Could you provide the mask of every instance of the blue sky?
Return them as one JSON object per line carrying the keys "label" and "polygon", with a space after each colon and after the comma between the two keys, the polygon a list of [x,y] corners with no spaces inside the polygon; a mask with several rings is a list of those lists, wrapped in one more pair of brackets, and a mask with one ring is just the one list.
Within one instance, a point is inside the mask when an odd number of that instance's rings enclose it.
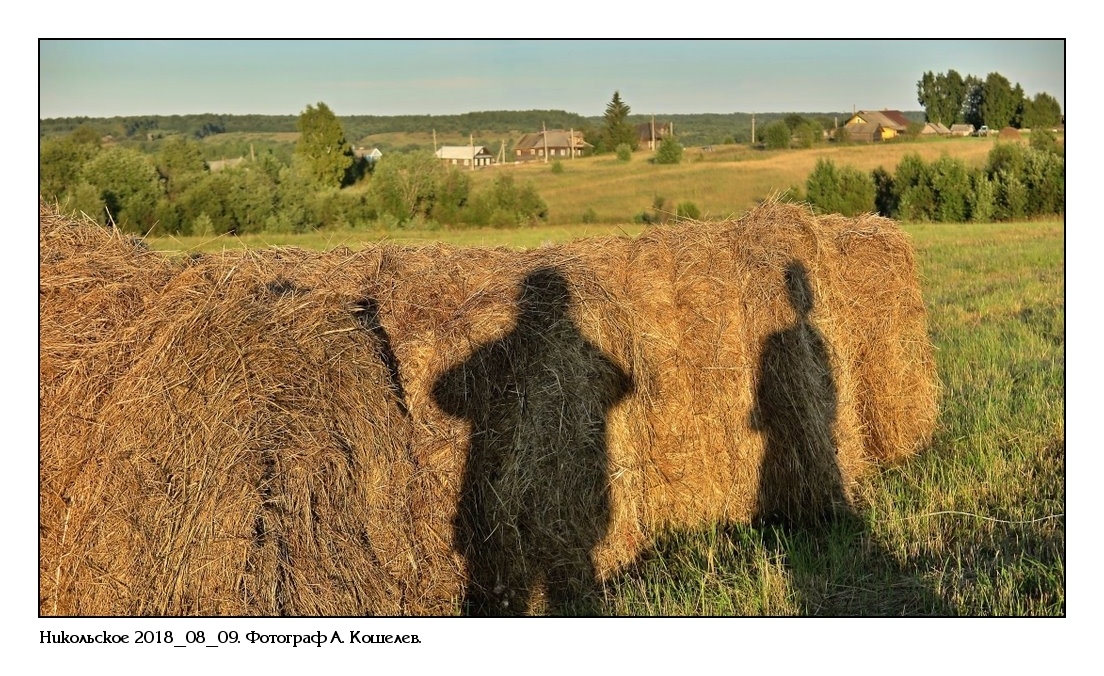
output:
{"label": "blue sky", "polygon": [[1028,97],[1045,91],[1065,106],[1065,42],[1061,40],[484,40],[480,41],[432,40],[43,40],[39,42],[39,117],[209,113],[234,114],[298,114],[309,104],[323,101],[339,115],[453,114],[483,110],[559,109],[586,115],[600,115],[616,89],[634,113],[829,112],[879,108],[919,110],[915,85],[925,71],[950,71],[982,77],[994,71],[1021,85]]}

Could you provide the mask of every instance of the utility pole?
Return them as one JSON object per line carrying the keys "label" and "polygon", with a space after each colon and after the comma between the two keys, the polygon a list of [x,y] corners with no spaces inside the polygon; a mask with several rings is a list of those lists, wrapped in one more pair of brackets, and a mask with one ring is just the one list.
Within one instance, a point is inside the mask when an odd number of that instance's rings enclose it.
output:
{"label": "utility pole", "polygon": [[470,142],[471,164],[471,170],[474,171],[476,161],[475,157],[474,146],[474,136],[471,132],[469,142]]}
{"label": "utility pole", "polygon": [[756,142],[755,131],[755,113],[752,113],[751,123],[751,144],[753,148]]}
{"label": "utility pole", "polygon": [[544,152],[544,162],[547,163],[548,161],[548,149],[547,132],[545,123],[542,120],[542,133]]}
{"label": "utility pole", "polygon": [[650,149],[654,151],[656,148],[655,120],[655,119],[654,120],[654,113],[651,117],[651,140]]}
{"label": "utility pole", "polygon": [[433,141],[434,153],[436,154],[438,149],[437,144],[436,132],[434,128],[433,130]]}
{"label": "utility pole", "polygon": [[570,147],[570,160],[575,158],[574,132],[573,127],[570,129],[568,142]]}

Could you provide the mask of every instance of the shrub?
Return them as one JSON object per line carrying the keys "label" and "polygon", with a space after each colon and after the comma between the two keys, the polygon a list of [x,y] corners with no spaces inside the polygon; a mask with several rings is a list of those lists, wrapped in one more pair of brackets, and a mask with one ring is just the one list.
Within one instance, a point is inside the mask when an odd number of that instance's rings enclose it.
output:
{"label": "shrub", "polygon": [[969,219],[974,222],[987,222],[993,220],[995,209],[996,192],[995,185],[984,171],[977,171],[972,174],[971,182],[972,188],[969,204]]}
{"label": "shrub", "polygon": [[615,150],[617,159],[623,162],[627,162],[631,160],[632,156],[632,147],[628,144],[618,144]]}
{"label": "shrub", "polygon": [[555,174],[561,174],[565,171],[562,162],[559,160],[554,160],[551,166],[551,172]]}
{"label": "shrub", "polygon": [[909,153],[899,162],[894,177],[899,211],[898,218],[909,221],[932,221],[935,213],[935,197],[932,185],[930,168],[917,153]]}
{"label": "shrub", "polygon": [[678,203],[676,207],[676,220],[700,220],[702,214],[696,204],[690,201],[684,201]]}
{"label": "shrub", "polygon": [[584,212],[581,219],[583,224],[590,224],[598,222],[598,215],[593,207],[588,207]]}
{"label": "shrub", "polygon": [[899,198],[893,176],[889,171],[879,166],[871,172],[872,179],[875,189],[874,207],[877,213],[887,218],[896,218],[899,210]]}
{"label": "shrub", "polygon": [[777,120],[767,125],[764,133],[764,137],[767,148],[774,149],[789,149],[792,135],[787,124],[781,120]]}
{"label": "shrub", "polygon": [[683,153],[683,147],[674,138],[665,138],[661,143],[655,155],[655,164],[677,164],[681,161]]}
{"label": "shrub", "polygon": [[873,211],[875,204],[875,185],[871,176],[848,165],[837,171],[832,160],[820,158],[807,180],[806,191],[807,200],[821,213],[838,213],[848,216],[852,216]]}
{"label": "shrub", "polygon": [[940,222],[963,222],[967,220],[969,204],[971,200],[971,184],[965,164],[962,160],[943,155],[931,167],[931,177],[934,196],[934,209],[933,220]]}

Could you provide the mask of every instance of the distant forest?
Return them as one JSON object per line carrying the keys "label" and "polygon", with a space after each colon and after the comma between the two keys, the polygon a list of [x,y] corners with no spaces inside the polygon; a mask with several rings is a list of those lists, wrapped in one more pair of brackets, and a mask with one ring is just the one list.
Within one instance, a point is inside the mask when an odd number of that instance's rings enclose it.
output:
{"label": "distant forest", "polygon": [[[355,146],[375,135],[396,133],[425,134],[436,132],[441,138],[514,136],[542,129],[574,129],[582,131],[587,138],[597,135],[604,124],[602,115],[589,117],[560,110],[529,110],[525,111],[482,111],[456,115],[338,116],[347,139]],[[39,126],[40,138],[69,134],[82,125],[103,136],[141,141],[177,135],[198,139],[225,133],[296,133],[299,115],[241,115],[194,114],[190,115],[157,115],[102,118],[80,117],[52,118],[41,120]],[[752,113],[704,113],[698,114],[654,115],[656,122],[672,123],[677,137],[684,146],[750,142],[753,120]],[[803,117],[816,121],[826,130],[842,124],[852,115],[847,112],[799,113]],[[756,113],[753,118],[758,137],[770,122],[787,118],[795,113]],[[626,119],[631,125],[651,122],[653,115],[632,114]],[[906,117],[919,123],[924,121],[924,111],[902,111]],[[406,150],[383,147],[384,150]]]}

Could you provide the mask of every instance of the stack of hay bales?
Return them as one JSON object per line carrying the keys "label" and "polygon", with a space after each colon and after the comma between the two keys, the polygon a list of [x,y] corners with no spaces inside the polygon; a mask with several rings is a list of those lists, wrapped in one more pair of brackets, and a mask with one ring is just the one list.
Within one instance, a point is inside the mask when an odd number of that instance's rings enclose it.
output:
{"label": "stack of hay bales", "polygon": [[[812,523],[853,501],[858,480],[878,462],[901,459],[926,444],[935,422],[937,384],[911,247],[895,223],[879,218],[816,217],[801,207],[766,203],[737,221],[650,230],[639,238],[599,238],[525,251],[375,245],[358,252],[277,250],[208,256],[179,266],[120,242],[80,231],[98,247],[119,250],[105,270],[77,273],[126,301],[126,316],[106,322],[58,307],[71,263],[51,268],[50,215],[43,215],[43,325],[42,352],[43,613],[134,614],[440,614],[454,612],[531,612],[584,595],[640,554],[659,532],[713,522],[770,519]],[[61,324],[83,322],[99,331],[89,347],[71,354]],[[87,256],[65,245],[65,258]],[[83,305],[83,286],[68,300]]]}

